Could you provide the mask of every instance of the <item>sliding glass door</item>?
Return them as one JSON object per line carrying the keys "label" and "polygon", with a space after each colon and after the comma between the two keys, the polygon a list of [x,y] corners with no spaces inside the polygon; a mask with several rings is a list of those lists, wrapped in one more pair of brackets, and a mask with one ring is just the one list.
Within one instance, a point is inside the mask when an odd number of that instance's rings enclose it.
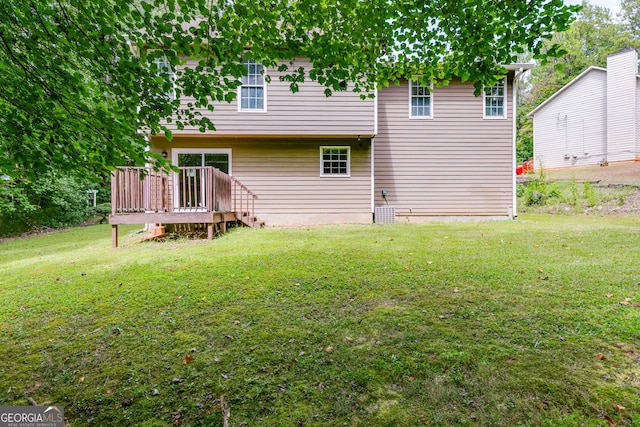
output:
{"label": "sliding glass door", "polygon": [[225,173],[231,175],[231,149],[173,149],[172,158],[172,163],[181,168],[178,178],[174,180],[174,210],[194,211],[203,208],[206,204],[204,199],[205,192],[202,167],[209,166],[216,168]]}

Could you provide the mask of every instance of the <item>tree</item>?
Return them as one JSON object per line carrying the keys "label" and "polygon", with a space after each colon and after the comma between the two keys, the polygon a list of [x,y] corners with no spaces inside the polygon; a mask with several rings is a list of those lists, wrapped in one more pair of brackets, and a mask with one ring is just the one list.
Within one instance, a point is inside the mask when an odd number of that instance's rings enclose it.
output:
{"label": "tree", "polygon": [[623,22],[627,31],[631,33],[634,38],[639,39],[640,37],[640,0],[621,0],[621,14]]}
{"label": "tree", "polygon": [[[86,190],[90,188],[95,188],[95,184],[88,182],[77,176],[57,176],[51,172],[40,176],[33,181],[21,179],[0,178],[0,237],[15,235],[41,228],[54,228],[75,225],[90,217],[98,214],[98,208],[94,208],[88,204],[88,196]],[[102,201],[107,193],[101,191],[98,195]]]}
{"label": "tree", "polygon": [[633,40],[631,34],[620,24],[615,21],[609,9],[603,7],[592,5],[585,1],[577,20],[572,24],[567,31],[555,34],[549,43],[561,47],[566,53],[552,60],[547,64],[536,68],[532,76],[532,82],[534,86],[534,95],[538,100],[545,99],[591,65],[606,67],[607,56],[622,49],[637,45]]}
{"label": "tree", "polygon": [[527,160],[533,155],[533,129],[531,121],[525,115],[548,98],[590,66],[606,67],[607,56],[622,49],[630,47],[640,47],[640,40],[634,39],[633,35],[614,19],[609,9],[589,4],[588,1],[584,1],[578,17],[566,31],[555,34],[550,40],[544,43],[564,52],[560,56],[550,59],[546,64],[542,64],[533,68],[528,82],[529,86],[529,91],[521,96],[518,109],[517,125],[518,133],[516,146],[518,161]]}
{"label": "tree", "polygon": [[[147,151],[146,135],[169,131],[162,124],[173,119],[179,128],[192,124],[203,130],[214,129],[214,124],[198,112],[213,109],[214,102],[234,100],[246,57],[285,70],[293,92],[301,81],[311,79],[325,86],[327,95],[347,87],[368,97],[377,86],[397,82],[400,77],[414,75],[446,85],[454,75],[475,82],[478,94],[483,83],[493,83],[505,70],[499,65],[515,61],[516,55],[528,49],[538,59],[556,56],[560,51],[543,43],[554,33],[566,29],[577,7],[564,5],[562,0],[476,0],[463,2],[411,0],[136,0],[68,0],[46,1],[4,0],[0,5],[0,157],[0,172],[15,177],[33,177],[55,170],[98,176],[118,164],[140,164],[151,159],[163,164],[161,159]],[[313,67],[304,70],[294,63],[296,57],[310,58]],[[193,100],[180,104],[181,97]],[[194,59],[185,65],[185,57]]]}

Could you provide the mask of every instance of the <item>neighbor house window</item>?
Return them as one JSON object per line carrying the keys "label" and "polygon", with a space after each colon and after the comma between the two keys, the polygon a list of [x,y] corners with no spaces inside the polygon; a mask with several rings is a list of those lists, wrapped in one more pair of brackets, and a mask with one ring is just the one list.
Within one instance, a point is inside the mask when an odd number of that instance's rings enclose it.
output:
{"label": "neighbor house window", "polygon": [[409,87],[410,95],[410,118],[432,118],[432,85],[422,85],[418,82],[410,81]]}
{"label": "neighbor house window", "polygon": [[239,111],[266,111],[266,97],[265,74],[265,70],[263,65],[253,60],[246,60],[244,63],[247,69],[247,74],[241,77],[240,98]]}
{"label": "neighbor house window", "polygon": [[350,176],[350,147],[320,147],[320,176]]}
{"label": "neighbor house window", "polygon": [[485,86],[484,89],[483,99],[484,109],[484,118],[506,118],[506,114],[507,100],[506,96],[507,92],[506,87],[506,78],[494,86]]}

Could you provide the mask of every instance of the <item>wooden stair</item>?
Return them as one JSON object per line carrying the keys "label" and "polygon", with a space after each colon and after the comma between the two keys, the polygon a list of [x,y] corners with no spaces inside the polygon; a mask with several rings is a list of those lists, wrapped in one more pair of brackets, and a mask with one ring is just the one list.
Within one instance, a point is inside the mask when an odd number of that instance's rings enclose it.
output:
{"label": "wooden stair", "polygon": [[249,212],[241,212],[238,216],[238,221],[247,226],[253,228],[265,228],[265,222],[259,220],[258,216],[253,215]]}
{"label": "wooden stair", "polygon": [[224,234],[227,230],[227,225],[242,225],[252,227],[263,227],[264,223],[254,215],[254,206],[257,196],[238,180],[212,167],[179,167],[177,171],[156,171],[151,167],[118,167],[113,171],[111,180],[112,198],[112,212],[108,219],[112,227],[112,247],[118,247],[118,224],[156,224],[159,235],[164,225],[193,225],[200,224],[207,229],[207,239],[212,239],[215,234]]}

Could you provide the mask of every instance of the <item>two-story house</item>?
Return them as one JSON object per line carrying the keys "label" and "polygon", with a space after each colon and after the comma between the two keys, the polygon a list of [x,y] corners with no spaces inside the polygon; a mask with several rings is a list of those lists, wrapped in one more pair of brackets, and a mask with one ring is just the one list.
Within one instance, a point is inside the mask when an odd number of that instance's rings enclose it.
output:
{"label": "two-story house", "polygon": [[[480,96],[475,96],[473,83],[454,80],[446,87],[424,86],[409,80],[379,90],[374,98],[362,100],[358,94],[348,91],[335,93],[327,98],[322,86],[312,81],[300,84],[298,93],[291,93],[288,82],[281,82],[277,69],[266,69],[258,63],[246,61],[247,71],[234,102],[216,104],[214,111],[202,110],[201,114],[209,116],[216,126],[216,131],[203,133],[196,129],[173,129],[173,138],[169,142],[162,134],[151,137],[152,150],[169,158],[179,167],[215,167],[239,181],[254,195],[251,214],[270,226],[283,226],[374,222],[375,207],[395,207],[395,218],[413,222],[455,217],[511,218],[515,215],[514,85],[522,72],[530,68],[532,64],[513,64],[506,66],[508,73],[496,86],[486,87]],[[179,204],[180,193],[189,192],[187,179],[175,179],[168,198]],[[308,62],[299,60],[302,66],[310,67]]]}

